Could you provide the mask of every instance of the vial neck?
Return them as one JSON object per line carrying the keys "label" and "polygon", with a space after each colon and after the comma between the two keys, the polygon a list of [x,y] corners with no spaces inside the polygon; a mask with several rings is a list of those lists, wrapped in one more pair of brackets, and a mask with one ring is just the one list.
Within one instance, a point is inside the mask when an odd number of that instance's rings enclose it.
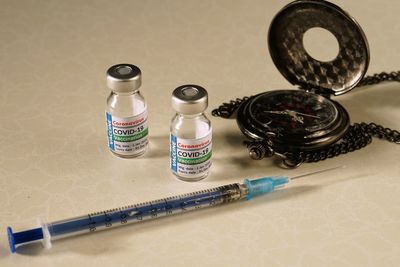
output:
{"label": "vial neck", "polygon": [[188,119],[192,119],[203,115],[203,112],[199,113],[193,114],[187,114],[177,113],[177,115],[181,118]]}
{"label": "vial neck", "polygon": [[128,92],[124,92],[112,91],[112,93],[120,96],[127,96],[135,94],[139,92],[139,90],[137,89],[135,90],[133,90]]}

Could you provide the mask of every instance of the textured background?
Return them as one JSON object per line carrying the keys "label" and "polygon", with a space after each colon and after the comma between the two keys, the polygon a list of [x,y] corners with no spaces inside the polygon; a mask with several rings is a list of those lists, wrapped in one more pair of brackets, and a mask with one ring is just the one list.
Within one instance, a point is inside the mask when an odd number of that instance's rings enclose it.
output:
{"label": "textured background", "polygon": [[[328,266],[400,266],[400,147],[377,139],[366,149],[316,164],[306,164],[295,170],[282,170],[275,166],[272,160],[250,161],[246,149],[240,145],[241,137],[234,121],[211,118],[214,130],[214,149],[212,174],[205,180],[197,183],[186,183],[175,179],[168,169],[168,145],[169,121],[173,114],[169,101],[171,90],[185,83],[196,83],[208,89],[210,100],[209,112],[223,101],[268,90],[295,88],[282,77],[273,64],[267,48],[267,29],[274,15],[287,1],[19,1],[0,0],[0,202],[0,266],[174,266]],[[255,177],[265,175],[295,175],[339,165],[347,165],[345,169],[298,181],[286,190],[255,200],[120,228],[115,230],[57,241],[51,251],[43,250],[40,245],[22,246],[14,256],[9,253],[5,229],[9,225],[18,230],[34,226],[39,216],[51,221],[127,204],[239,181],[242,177]],[[109,92],[105,87],[105,69],[121,61],[139,65],[143,72],[142,92],[149,104],[150,149],[142,158],[129,160],[117,158],[107,151],[104,115],[105,100]],[[371,51],[370,73],[400,69],[400,36],[399,1],[343,1],[334,1],[355,17],[366,33]],[[353,121],[372,121],[400,130],[400,85],[393,82],[353,91],[336,99],[347,108]]]}

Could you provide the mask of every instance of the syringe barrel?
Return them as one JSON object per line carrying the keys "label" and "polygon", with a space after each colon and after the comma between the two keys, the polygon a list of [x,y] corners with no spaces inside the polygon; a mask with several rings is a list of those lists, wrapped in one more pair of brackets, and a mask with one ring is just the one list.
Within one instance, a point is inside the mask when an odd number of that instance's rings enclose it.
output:
{"label": "syringe barrel", "polygon": [[94,213],[70,219],[62,220],[45,224],[43,228],[49,235],[52,240],[58,239],[73,235],[84,233],[89,233],[112,228],[112,227],[124,225],[176,214],[197,209],[213,206],[237,200],[244,198],[247,191],[243,185],[236,183],[215,188],[166,198],[127,206],[123,207]]}
{"label": "syringe barrel", "polygon": [[41,228],[37,228],[15,233],[12,231],[11,226],[7,229],[11,251],[15,252],[16,246],[26,243],[42,239],[45,246],[50,248],[52,239],[53,240],[84,233],[96,232],[100,230],[110,229],[110,228],[176,214],[197,209],[214,206],[246,198],[248,200],[253,197],[265,194],[274,191],[277,187],[281,187],[289,181],[286,177],[266,177],[258,179],[252,180],[245,179],[243,184],[236,183],[205,190],[195,192],[142,203],[131,205],[123,207],[94,213],[74,218],[47,223],[42,223]]}

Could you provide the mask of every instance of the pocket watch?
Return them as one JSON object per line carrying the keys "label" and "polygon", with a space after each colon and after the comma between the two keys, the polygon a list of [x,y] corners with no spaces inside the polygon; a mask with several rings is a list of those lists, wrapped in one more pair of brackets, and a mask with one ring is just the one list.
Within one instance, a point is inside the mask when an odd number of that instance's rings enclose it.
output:
{"label": "pocket watch", "polygon": [[[315,162],[359,149],[369,144],[374,136],[400,144],[400,132],[372,123],[356,123],[351,126],[349,115],[343,106],[330,97],[344,94],[357,86],[368,85],[391,80],[400,81],[400,72],[382,73],[372,76],[364,77],[369,63],[369,50],[367,40],[361,28],[353,18],[339,7],[327,1],[311,0],[299,0],[286,5],[273,19],[269,29],[268,38],[269,51],[274,63],[282,75],[292,84],[298,85],[299,89],[267,91],[254,96],[241,98],[223,104],[213,111],[212,115],[228,118],[235,114],[238,127],[248,139],[245,143],[248,147],[250,158],[259,159],[275,155],[281,158],[284,167],[296,167],[305,162]],[[336,37],[339,45],[338,55],[332,61],[319,61],[310,56],[304,47],[303,42],[304,33],[315,27],[326,29]]]}

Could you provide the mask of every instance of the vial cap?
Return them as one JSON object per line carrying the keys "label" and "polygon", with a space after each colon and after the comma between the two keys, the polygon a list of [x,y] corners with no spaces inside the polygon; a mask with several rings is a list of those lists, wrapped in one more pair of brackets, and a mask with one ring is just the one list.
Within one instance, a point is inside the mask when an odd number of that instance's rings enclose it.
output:
{"label": "vial cap", "polygon": [[172,105],[173,109],[180,113],[189,115],[190,114],[195,114],[203,112],[207,108],[208,104],[208,96],[207,92],[203,87],[196,85],[182,85],[174,90],[172,94]]}
{"label": "vial cap", "polygon": [[137,66],[130,64],[118,64],[111,67],[107,70],[107,86],[112,90],[118,92],[129,92],[137,90],[141,85],[141,70]]}

